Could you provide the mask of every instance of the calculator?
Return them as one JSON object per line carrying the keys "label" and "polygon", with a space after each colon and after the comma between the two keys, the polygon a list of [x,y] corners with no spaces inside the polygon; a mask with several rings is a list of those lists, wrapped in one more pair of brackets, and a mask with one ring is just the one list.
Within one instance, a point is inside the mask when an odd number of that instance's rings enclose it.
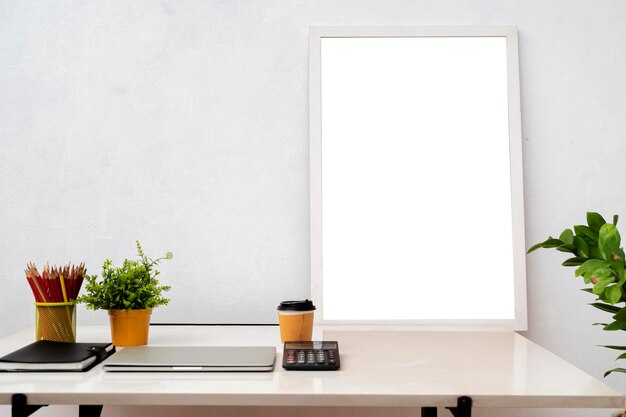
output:
{"label": "calculator", "polygon": [[334,341],[288,341],[284,343],[283,358],[283,368],[290,370],[337,370],[340,366],[340,360],[338,346],[338,342]]}

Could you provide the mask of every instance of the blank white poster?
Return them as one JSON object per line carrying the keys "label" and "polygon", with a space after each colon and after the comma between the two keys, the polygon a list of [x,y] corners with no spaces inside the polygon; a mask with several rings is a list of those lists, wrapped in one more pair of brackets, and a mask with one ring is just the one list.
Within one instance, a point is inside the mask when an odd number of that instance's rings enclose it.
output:
{"label": "blank white poster", "polygon": [[508,97],[507,92],[507,54],[505,37],[462,37],[334,38],[321,38],[321,145],[323,320],[472,320],[513,319],[515,315]]}

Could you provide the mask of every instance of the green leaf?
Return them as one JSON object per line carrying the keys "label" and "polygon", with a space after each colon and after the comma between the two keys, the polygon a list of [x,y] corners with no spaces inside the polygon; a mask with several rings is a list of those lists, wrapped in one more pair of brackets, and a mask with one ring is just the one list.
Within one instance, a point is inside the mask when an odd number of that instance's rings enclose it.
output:
{"label": "green leaf", "polygon": [[619,216],[616,214],[617,215],[613,215],[613,225],[617,226],[615,225],[617,225]]}
{"label": "green leaf", "polygon": [[581,265],[587,260],[586,258],[578,257],[574,257],[568,259],[562,263],[562,266],[577,266]]}
{"label": "green leaf", "polygon": [[598,259],[602,258],[602,254],[601,254],[596,242],[592,242],[592,243],[587,242],[589,246],[589,258],[593,258]]}
{"label": "green leaf", "polygon": [[576,249],[576,252],[579,256],[587,258],[589,257],[589,249],[588,245],[585,240],[581,237],[579,236],[575,236],[573,240],[574,245]]}
{"label": "green leaf", "polygon": [[617,321],[626,321],[626,307],[623,308],[621,308],[614,316],[613,314],[613,319]]}
{"label": "green leaf", "polygon": [[615,314],[619,312],[623,309],[620,309],[619,307],[608,304],[597,302],[588,304],[600,310],[611,313]]}
{"label": "green leaf", "polygon": [[603,330],[612,331],[626,329],[626,321],[615,321],[603,327]]}
{"label": "green leaf", "polygon": [[590,228],[595,231],[599,231],[600,229],[606,222],[603,217],[599,214],[594,212],[588,212],[587,215],[587,222]]}
{"label": "green leaf", "polygon": [[591,288],[582,288],[581,291],[592,293],[593,291],[593,289]]}
{"label": "green leaf", "polygon": [[561,234],[558,239],[567,244],[573,244],[574,242],[574,234],[571,229],[565,229]]}
{"label": "green leaf", "polygon": [[588,239],[593,242],[597,242],[598,238],[598,232],[593,230],[590,228],[586,226],[582,225],[575,225],[574,228],[575,234],[584,238]]}
{"label": "green leaf", "polygon": [[614,225],[607,223],[600,228],[599,232],[599,236],[598,245],[602,254],[604,259],[609,260],[613,260],[613,254],[617,253],[621,242],[621,238],[617,229]]}
{"label": "green leaf", "polygon": [[598,279],[601,279],[610,277],[614,278],[613,279],[612,283],[615,279],[613,270],[609,267],[600,267],[600,268],[588,272],[588,276],[589,275]]}
{"label": "green leaf", "polygon": [[535,250],[541,248],[554,248],[559,246],[563,244],[561,240],[553,238],[554,237],[549,237],[548,239],[543,242],[537,244],[533,246],[529,249],[527,253],[533,252]]}
{"label": "green leaf", "polygon": [[598,259],[589,259],[580,266],[575,272],[575,276],[580,276],[588,272],[591,272],[603,267],[610,268],[610,263],[604,260]]}
{"label": "green leaf", "polygon": [[555,248],[558,249],[556,250],[563,252],[575,253],[576,248],[575,247],[573,244],[567,244],[565,243]]}
{"label": "green leaf", "polygon": [[613,282],[614,282],[614,278],[610,276],[604,276],[606,277],[599,278],[597,282],[594,285],[593,289],[593,293],[597,295],[602,295],[607,287],[607,286]]}
{"label": "green leaf", "polygon": [[616,368],[609,370],[604,373],[604,377],[606,377],[610,374],[614,372],[617,372],[626,373],[626,368]]}
{"label": "green leaf", "polygon": [[609,324],[605,323],[595,322],[597,323],[592,323],[592,325],[597,326],[606,326]]}
{"label": "green leaf", "polygon": [[608,349],[622,350],[626,350],[626,346],[612,345],[598,345],[601,347],[610,348]]}
{"label": "green leaf", "polygon": [[613,253],[613,255],[610,260],[611,267],[614,269],[618,276],[618,277],[622,278],[624,275],[624,261],[625,257],[624,252],[622,248],[620,248],[617,252]]}
{"label": "green leaf", "polygon": [[605,296],[607,300],[608,300],[610,304],[616,304],[620,299],[622,295],[620,287],[616,285],[612,285],[612,286],[607,287],[605,291]]}

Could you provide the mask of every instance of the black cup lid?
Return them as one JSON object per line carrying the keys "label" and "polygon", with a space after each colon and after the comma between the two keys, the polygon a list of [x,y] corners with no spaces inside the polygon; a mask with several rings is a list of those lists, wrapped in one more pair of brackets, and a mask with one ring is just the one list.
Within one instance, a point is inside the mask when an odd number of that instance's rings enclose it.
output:
{"label": "black cup lid", "polygon": [[291,301],[285,301],[281,302],[277,309],[280,311],[309,311],[317,309],[313,304],[311,300],[305,299],[307,300]]}

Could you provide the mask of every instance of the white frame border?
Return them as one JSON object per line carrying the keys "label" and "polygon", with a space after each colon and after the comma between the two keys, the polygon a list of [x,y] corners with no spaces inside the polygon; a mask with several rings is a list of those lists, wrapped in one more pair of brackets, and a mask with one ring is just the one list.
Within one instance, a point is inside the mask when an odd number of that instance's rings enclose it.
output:
{"label": "white frame border", "polygon": [[[406,327],[422,326],[471,329],[516,330],[527,330],[527,310],[525,256],[526,250],[525,241],[522,142],[517,29],[513,26],[399,26],[395,27],[310,27],[309,40],[310,153],[310,216],[311,238],[311,295],[317,307],[316,323],[324,325],[362,326],[371,327],[384,326],[396,329]],[[447,319],[437,320],[323,320],[322,234],[321,133],[321,39],[331,37],[462,37],[505,37],[507,48],[507,67],[508,89],[512,206],[515,318],[511,320],[451,320]]]}

